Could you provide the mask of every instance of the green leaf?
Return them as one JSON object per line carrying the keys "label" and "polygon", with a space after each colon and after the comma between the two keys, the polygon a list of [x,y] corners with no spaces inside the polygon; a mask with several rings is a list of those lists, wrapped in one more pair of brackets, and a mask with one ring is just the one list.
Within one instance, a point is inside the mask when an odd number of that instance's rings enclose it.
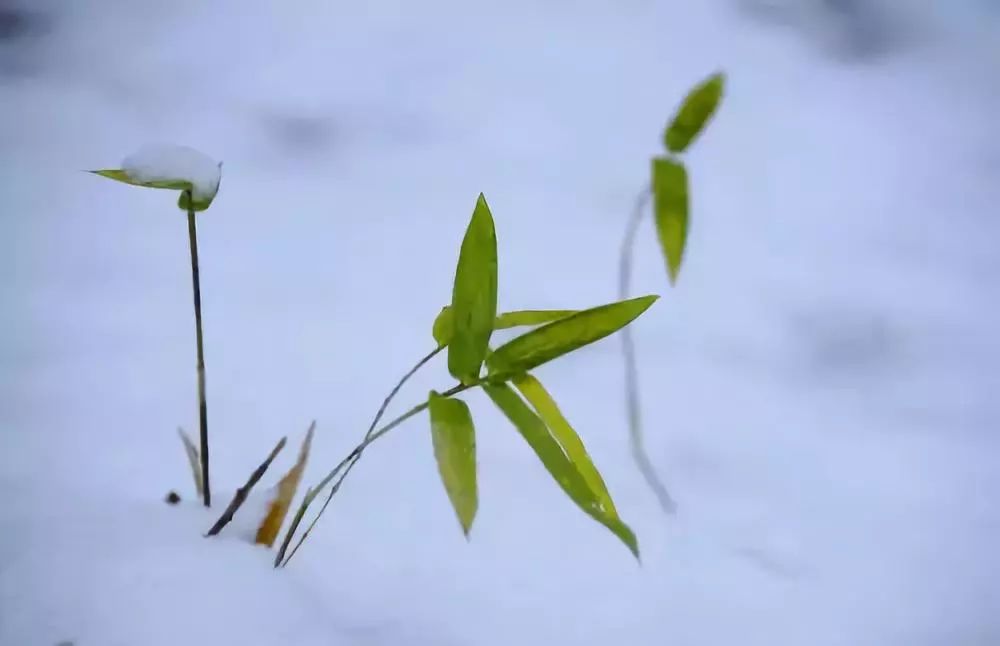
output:
{"label": "green leaf", "polygon": [[168,180],[138,181],[129,176],[124,170],[116,169],[86,171],[94,174],[128,184],[141,187],[181,191],[178,201],[178,207],[185,211],[189,209],[198,212],[206,210],[212,203],[214,195],[207,199],[192,199],[193,189],[191,182],[183,180]]}
{"label": "green leaf", "polygon": [[570,461],[577,469],[586,482],[589,488],[595,495],[601,510],[610,515],[617,518],[617,511],[604,481],[589,455],[581,439],[564,416],[556,403],[548,392],[536,378],[529,374],[524,374],[512,380],[513,384],[521,394],[531,405],[550,431]]}
{"label": "green leaf", "polygon": [[[522,326],[534,326],[560,319],[575,313],[577,310],[522,310],[498,314],[495,320],[493,329],[507,329]],[[432,335],[440,348],[448,345],[453,335],[454,327],[453,313],[450,306],[444,306],[436,318],[432,328]]]}
{"label": "green leaf", "polygon": [[190,182],[178,180],[170,180],[142,182],[132,179],[125,171],[118,169],[107,169],[103,170],[92,170],[87,172],[132,185],[160,189],[179,190],[183,191],[192,190],[192,186]]}
{"label": "green leaf", "polygon": [[615,515],[604,509],[598,497],[590,488],[585,478],[566,454],[543,422],[507,384],[494,385],[484,384],[483,389],[496,405],[513,424],[566,494],[587,514],[606,527],[620,539],[638,559],[639,553],[637,540],[631,529]]}
{"label": "green leaf", "polygon": [[686,169],[682,163],[666,158],[654,158],[652,162],[652,185],[655,221],[659,242],[665,258],[671,284],[675,284],[683,261],[689,225],[689,203],[688,180]]}
{"label": "green leaf", "polygon": [[664,133],[664,143],[669,151],[676,154],[685,151],[703,130],[716,111],[724,92],[725,76],[721,73],[716,73],[706,79],[693,88],[687,95]]}
{"label": "green leaf", "polygon": [[454,330],[454,321],[453,312],[450,306],[444,306],[435,320],[433,324],[432,331],[433,338],[438,344],[438,346],[443,348],[449,344],[453,336]]}
{"label": "green leaf", "polygon": [[180,194],[178,201],[178,207],[182,210],[191,210],[197,212],[205,211],[211,204],[215,196],[211,198],[199,200],[188,196],[193,196],[193,192],[185,191]]}
{"label": "green leaf", "polygon": [[429,408],[433,446],[438,469],[446,491],[464,532],[468,536],[478,508],[475,431],[469,408],[463,400],[444,397],[432,391],[429,397]]}
{"label": "green leaf", "polygon": [[496,313],[497,301],[497,244],[493,219],[484,196],[480,194],[462,244],[453,287],[452,302],[454,333],[449,345],[448,360],[449,372],[463,383],[468,384],[475,382],[479,377],[481,366],[486,355]]}
{"label": "green leaf", "polygon": [[561,319],[576,313],[576,310],[522,310],[503,313],[497,316],[493,329],[507,329],[522,326],[535,326]]}
{"label": "green leaf", "polygon": [[659,296],[651,295],[617,302],[581,311],[538,328],[516,338],[498,348],[486,358],[491,381],[502,381],[521,374],[572,351],[601,339],[617,331],[637,318],[657,300]]}

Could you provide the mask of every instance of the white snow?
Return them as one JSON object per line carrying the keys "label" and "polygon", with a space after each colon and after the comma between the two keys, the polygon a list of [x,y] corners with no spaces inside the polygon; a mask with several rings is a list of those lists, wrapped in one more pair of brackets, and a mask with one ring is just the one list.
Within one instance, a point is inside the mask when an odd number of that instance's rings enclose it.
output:
{"label": "white snow", "polygon": [[165,181],[185,181],[191,183],[193,196],[198,200],[211,200],[218,191],[221,179],[221,164],[205,154],[188,146],[165,144],[145,144],[122,161],[122,170],[133,179],[140,182]]}
{"label": "white snow", "polygon": [[[731,1],[579,0],[299,2],[59,2],[36,2],[60,10],[50,35],[32,43],[33,76],[11,77],[1,50],[0,303],[0,645],[151,646],[398,645],[990,646],[1000,643],[1000,386],[999,221],[1000,125],[997,18],[905,21],[922,26],[876,57],[842,58],[810,39],[811,20],[779,26],[742,14]],[[634,291],[663,296],[636,324],[649,450],[679,502],[678,516],[666,519],[631,464],[625,429],[617,339],[609,339],[537,373],[580,432],[643,552],[641,568],[616,539],[570,504],[517,435],[481,394],[468,399],[477,426],[481,506],[468,543],[461,534],[437,477],[426,418],[416,418],[371,447],[289,569],[271,570],[272,551],[250,545],[234,532],[201,538],[232,494],[279,438],[318,425],[303,490],[352,448],[395,379],[433,346],[429,327],[448,297],[458,246],[479,191],[491,202],[500,242],[500,308],[577,307],[614,299],[618,241],[667,117],[689,85],[719,67],[730,75],[725,105],[689,155],[694,213],[686,267],[671,290],[649,225],[639,249]],[[153,138],[226,153],[227,198],[199,228],[215,510],[200,509],[175,427],[197,428],[195,354],[186,230],[170,219],[132,217],[159,202],[154,191],[121,191],[80,171]],[[451,383],[440,360],[401,394],[396,412]],[[271,486],[291,461],[287,456],[258,486]],[[907,15],[921,1],[879,4]],[[185,498],[176,508],[161,502],[171,488]]]}

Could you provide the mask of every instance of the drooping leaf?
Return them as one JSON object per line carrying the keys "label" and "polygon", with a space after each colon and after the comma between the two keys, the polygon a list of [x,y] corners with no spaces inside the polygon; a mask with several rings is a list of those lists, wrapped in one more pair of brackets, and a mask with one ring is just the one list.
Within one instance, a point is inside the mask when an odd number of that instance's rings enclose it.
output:
{"label": "drooping leaf", "polygon": [[484,196],[480,194],[462,244],[454,282],[452,298],[453,335],[448,347],[448,367],[451,374],[465,384],[474,383],[479,377],[481,366],[486,355],[496,313],[497,301],[497,244],[493,219]]}
{"label": "drooping leaf", "polygon": [[119,169],[106,169],[104,170],[92,170],[88,172],[121,182],[136,186],[140,186],[150,188],[185,191],[192,190],[192,184],[188,181],[179,180],[145,181],[139,181],[132,178],[123,170]]}
{"label": "drooping leaf", "polygon": [[276,539],[295,494],[308,460],[311,445],[316,425],[312,424],[309,429],[301,447],[297,461],[276,486],[275,491],[267,512],[256,533],[255,543],[271,547]]}
{"label": "drooping leaf", "polygon": [[528,373],[512,379],[512,383],[534,410],[545,424],[570,461],[577,469],[595,496],[602,511],[613,517],[617,517],[617,511],[604,481],[589,455],[581,439],[567,420],[550,394],[536,378]]}
{"label": "drooping leaf", "polygon": [[103,170],[92,170],[88,172],[131,185],[150,188],[181,191],[178,200],[178,207],[185,211],[189,209],[198,212],[206,210],[211,204],[215,195],[205,198],[193,198],[193,185],[190,181],[182,180],[159,180],[139,181],[129,176],[123,169],[105,169]]}
{"label": "drooping leaf", "polygon": [[444,397],[432,391],[429,397],[429,409],[432,439],[435,457],[442,482],[464,532],[468,536],[478,508],[475,430],[468,406],[460,399]]}
{"label": "drooping leaf", "polygon": [[602,504],[574,463],[570,460],[544,423],[507,384],[494,385],[484,384],[483,389],[496,405],[512,423],[533,450],[553,478],[577,506],[616,535],[638,559],[639,555],[637,539],[631,529],[614,514],[609,513]]}
{"label": "drooping leaf", "polygon": [[652,162],[652,184],[655,222],[659,242],[667,264],[670,283],[675,284],[683,261],[688,232],[689,212],[688,177],[684,165],[680,162],[665,158],[654,158]]}
{"label": "drooping leaf", "polygon": [[657,300],[658,296],[650,295],[613,303],[581,311],[528,332],[499,347],[486,358],[491,381],[502,381],[529,371],[545,363],[603,338],[617,331],[637,318]]}
{"label": "drooping leaf", "polygon": [[496,329],[506,329],[523,326],[535,326],[561,319],[576,313],[576,310],[520,310],[500,314],[497,318],[494,327]]}
{"label": "drooping leaf", "polygon": [[[492,329],[496,330],[524,326],[536,326],[566,317],[577,312],[577,310],[522,310],[503,313],[497,315]],[[444,306],[436,318],[432,328],[433,337],[440,347],[447,346],[452,338],[454,327],[453,311],[450,306]]]}
{"label": "drooping leaf", "polygon": [[716,73],[704,80],[693,88],[685,98],[664,133],[664,142],[668,151],[677,154],[687,149],[703,130],[716,111],[724,92],[725,76],[721,73]]}

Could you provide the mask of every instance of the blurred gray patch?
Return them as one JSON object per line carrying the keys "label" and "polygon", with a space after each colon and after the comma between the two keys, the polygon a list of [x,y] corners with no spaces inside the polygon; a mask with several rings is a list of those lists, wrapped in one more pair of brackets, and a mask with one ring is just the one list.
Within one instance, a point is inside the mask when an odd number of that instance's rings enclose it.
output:
{"label": "blurred gray patch", "polygon": [[41,52],[38,42],[50,33],[53,23],[52,16],[34,7],[26,2],[12,2],[8,0],[0,0],[0,77],[21,77],[29,75],[39,67]]}
{"label": "blurred gray patch", "polygon": [[843,310],[835,308],[823,311],[819,310],[795,315],[791,318],[789,338],[809,375],[821,378],[860,377],[885,375],[899,368],[903,360],[902,335],[884,314],[877,312]]}

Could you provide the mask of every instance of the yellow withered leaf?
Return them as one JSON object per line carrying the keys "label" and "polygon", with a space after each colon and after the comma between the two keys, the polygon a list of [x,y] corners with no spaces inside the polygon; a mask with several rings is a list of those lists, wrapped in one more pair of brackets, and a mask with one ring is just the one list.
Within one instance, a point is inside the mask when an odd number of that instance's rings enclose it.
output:
{"label": "yellow withered leaf", "polygon": [[269,505],[267,513],[257,531],[255,543],[271,547],[274,543],[289,509],[306,466],[316,423],[312,422],[302,446],[296,463],[281,480],[276,487],[275,496]]}

